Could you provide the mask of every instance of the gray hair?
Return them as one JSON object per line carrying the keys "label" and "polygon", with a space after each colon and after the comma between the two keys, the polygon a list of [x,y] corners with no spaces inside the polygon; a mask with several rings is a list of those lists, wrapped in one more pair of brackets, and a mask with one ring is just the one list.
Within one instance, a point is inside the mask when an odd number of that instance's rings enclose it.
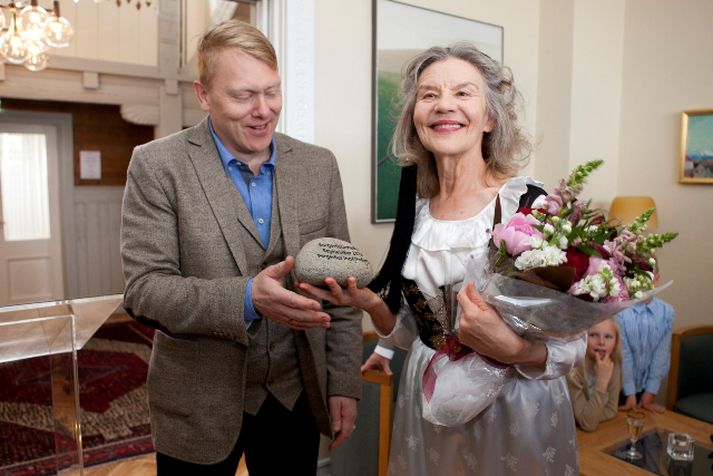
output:
{"label": "gray hair", "polygon": [[438,175],[434,155],[424,148],[419,139],[413,120],[418,80],[422,72],[433,63],[452,58],[461,59],[473,65],[483,76],[486,87],[486,113],[493,123],[493,130],[484,134],[482,145],[482,152],[488,170],[496,176],[513,176],[526,163],[531,151],[531,141],[518,124],[516,111],[522,99],[513,82],[511,70],[497,62],[468,42],[459,42],[447,47],[432,47],[412,59],[406,66],[401,86],[402,109],[396,125],[391,146],[393,154],[401,165],[418,164],[418,196],[430,198],[439,192]]}

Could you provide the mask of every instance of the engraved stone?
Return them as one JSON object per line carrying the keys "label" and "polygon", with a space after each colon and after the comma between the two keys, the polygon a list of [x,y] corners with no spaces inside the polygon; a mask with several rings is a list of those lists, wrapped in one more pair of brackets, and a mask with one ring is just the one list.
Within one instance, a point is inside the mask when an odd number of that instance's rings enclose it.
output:
{"label": "engraved stone", "polygon": [[372,279],[373,273],[369,262],[358,249],[348,242],[334,238],[323,237],[311,241],[305,244],[295,258],[295,277],[299,280],[317,286],[325,287],[324,281],[325,277],[333,277],[342,286],[346,286],[346,279],[351,276],[356,278],[358,287],[365,287]]}

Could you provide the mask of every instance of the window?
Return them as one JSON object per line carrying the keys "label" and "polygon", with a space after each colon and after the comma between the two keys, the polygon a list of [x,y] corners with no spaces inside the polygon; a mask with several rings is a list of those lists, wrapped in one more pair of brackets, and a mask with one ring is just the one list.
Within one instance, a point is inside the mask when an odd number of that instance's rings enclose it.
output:
{"label": "window", "polygon": [[4,241],[50,239],[50,229],[48,175],[46,139],[43,134],[19,133],[0,133],[0,188],[2,208],[2,218],[4,222]]}

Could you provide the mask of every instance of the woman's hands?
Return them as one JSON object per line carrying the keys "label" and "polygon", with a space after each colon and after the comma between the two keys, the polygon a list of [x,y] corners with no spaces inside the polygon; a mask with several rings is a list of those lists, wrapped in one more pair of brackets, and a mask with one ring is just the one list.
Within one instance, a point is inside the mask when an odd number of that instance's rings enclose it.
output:
{"label": "woman's hands", "polygon": [[298,282],[298,288],[307,293],[319,299],[327,301],[338,306],[349,306],[358,308],[367,311],[377,305],[381,302],[381,298],[367,287],[362,288],[358,288],[356,284],[356,278],[350,276],[347,280],[347,288],[342,288],[333,277],[326,277],[324,282],[328,289],[321,288],[302,282]]}
{"label": "woman's hands", "polygon": [[530,342],[520,337],[502,320],[493,307],[486,303],[474,287],[473,283],[469,281],[458,294],[458,301],[462,310],[459,322],[458,336],[460,341],[482,355],[506,364],[519,364],[544,369],[546,363],[547,351],[543,343]]}
{"label": "woman's hands", "polygon": [[373,370],[382,372],[388,375],[394,375],[390,368],[390,359],[373,352],[369,357],[364,363],[361,368],[362,373],[368,370]]}
{"label": "woman's hands", "polygon": [[375,293],[366,287],[358,288],[356,278],[352,277],[347,278],[347,288],[342,288],[333,277],[328,277],[323,281],[327,287],[326,289],[317,287],[303,282],[297,282],[297,287],[301,290],[317,298],[331,303],[338,306],[349,306],[358,308],[369,313],[373,323],[383,335],[391,333],[396,321],[396,316],[392,314],[385,302]]}

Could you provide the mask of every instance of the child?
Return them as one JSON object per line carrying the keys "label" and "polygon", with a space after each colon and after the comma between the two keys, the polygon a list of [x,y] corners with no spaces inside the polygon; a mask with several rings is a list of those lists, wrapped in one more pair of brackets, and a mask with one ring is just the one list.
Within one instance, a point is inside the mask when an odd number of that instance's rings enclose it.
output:
{"label": "child", "polygon": [[576,422],[585,431],[594,431],[600,422],[614,418],[617,412],[619,395],[621,388],[621,356],[619,331],[616,323],[613,318],[609,318],[588,329],[587,349],[584,364],[573,369],[567,377],[567,381]]}
{"label": "child", "polygon": [[[624,404],[621,409],[626,410],[639,406],[656,413],[664,412],[665,408],[656,402],[656,395],[663,380],[669,371],[671,339],[675,312],[671,305],[656,298],[650,298],[619,313],[616,317],[622,335],[622,367]],[[657,274],[654,283],[658,280]]]}

